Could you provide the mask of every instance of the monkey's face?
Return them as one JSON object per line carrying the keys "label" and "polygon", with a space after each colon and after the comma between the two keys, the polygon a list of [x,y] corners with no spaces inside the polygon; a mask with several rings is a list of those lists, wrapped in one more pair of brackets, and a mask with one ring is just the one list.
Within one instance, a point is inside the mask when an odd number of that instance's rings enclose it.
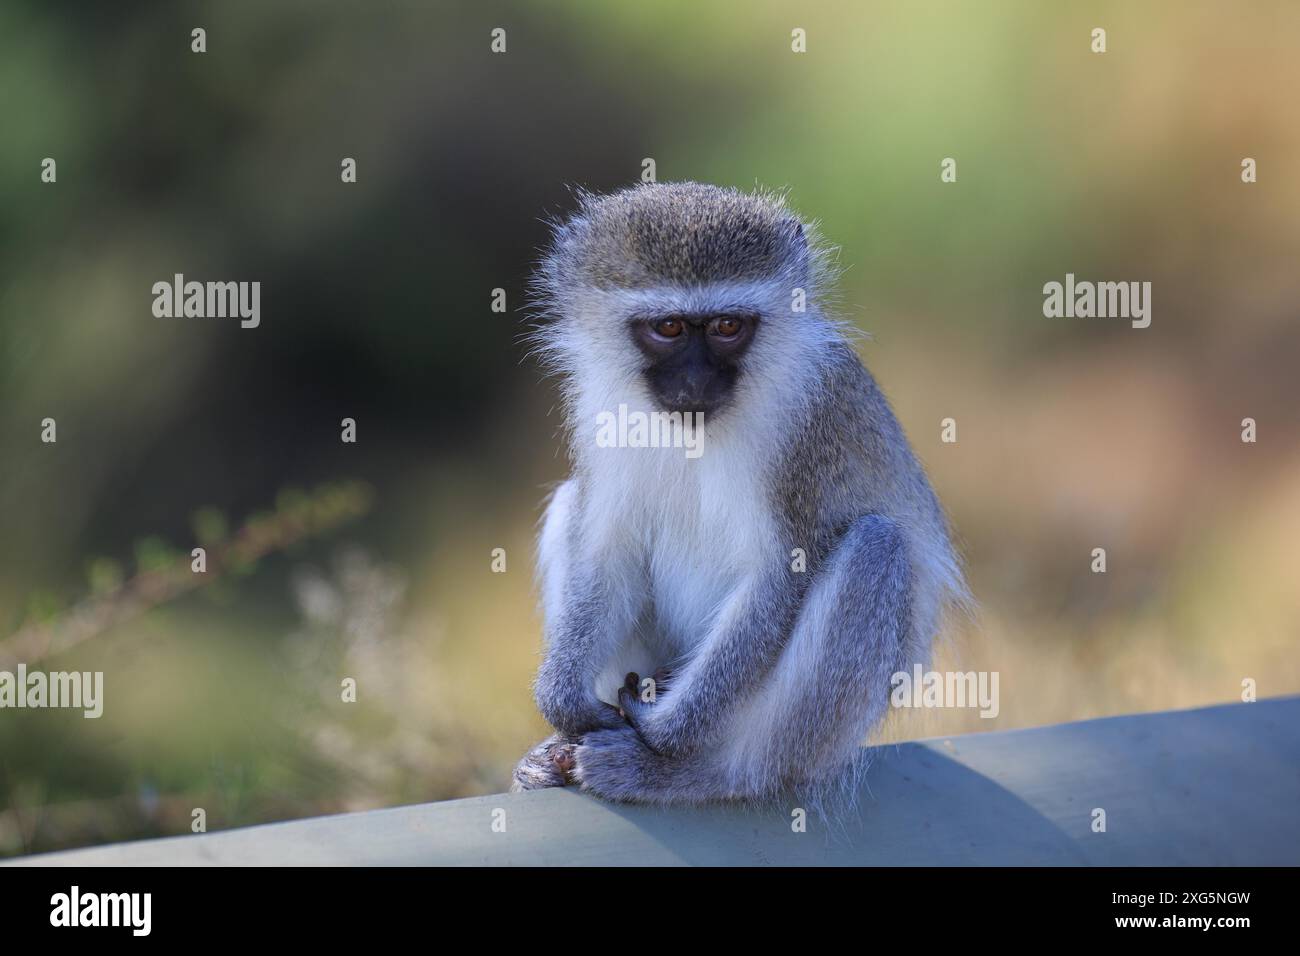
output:
{"label": "monkey's face", "polygon": [[750,312],[734,311],[698,314],[678,313],[634,317],[631,323],[632,339],[644,358],[643,376],[651,395],[666,411],[709,415],[724,409],[731,399],[741,372],[741,361],[757,334],[758,315]]}

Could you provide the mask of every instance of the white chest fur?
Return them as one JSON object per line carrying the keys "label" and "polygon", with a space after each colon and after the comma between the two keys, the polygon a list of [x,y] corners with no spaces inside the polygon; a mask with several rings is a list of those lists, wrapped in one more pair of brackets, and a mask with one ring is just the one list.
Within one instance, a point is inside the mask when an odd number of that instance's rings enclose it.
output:
{"label": "white chest fur", "polygon": [[689,459],[678,449],[598,449],[588,461],[595,473],[593,487],[603,489],[596,508],[614,510],[596,523],[618,531],[606,552],[648,591],[646,610],[637,635],[659,664],[691,654],[708,635],[711,625],[726,602],[780,548],[761,481],[764,471],[760,450],[728,442],[726,436],[707,435],[700,457]]}

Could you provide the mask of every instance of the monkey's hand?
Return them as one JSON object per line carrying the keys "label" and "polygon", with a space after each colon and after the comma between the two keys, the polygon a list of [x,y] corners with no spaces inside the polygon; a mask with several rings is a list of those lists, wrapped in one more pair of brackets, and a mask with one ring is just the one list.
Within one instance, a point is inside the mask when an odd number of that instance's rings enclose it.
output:
{"label": "monkey's hand", "polygon": [[626,675],[624,684],[618,691],[619,708],[628,724],[632,726],[648,747],[658,752],[668,743],[658,734],[653,717],[659,696],[667,691],[671,675],[667,669],[661,668],[651,677],[643,679],[633,671]]}
{"label": "monkey's hand", "polygon": [[543,741],[526,754],[515,768],[510,791],[515,792],[565,786],[571,782],[571,774],[575,765],[574,751],[577,743],[576,739],[557,734]]}

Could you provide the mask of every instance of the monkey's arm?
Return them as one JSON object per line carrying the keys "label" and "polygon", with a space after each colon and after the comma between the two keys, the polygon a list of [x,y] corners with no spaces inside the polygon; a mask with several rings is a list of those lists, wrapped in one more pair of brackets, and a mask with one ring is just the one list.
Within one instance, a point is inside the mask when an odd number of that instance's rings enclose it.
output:
{"label": "monkey's arm", "polygon": [[653,703],[644,702],[636,692],[626,687],[619,691],[619,702],[627,718],[649,747],[661,754],[674,755],[693,752],[714,736],[738,703],[754,689],[773,664],[797,614],[800,590],[790,571],[780,568],[747,579],[730,597],[698,654],[674,677],[672,690]]}
{"label": "monkey's arm", "polygon": [[611,651],[615,635],[624,630],[624,623],[609,600],[604,597],[598,576],[594,574],[567,594],[566,605],[554,626],[548,621],[547,650],[534,685],[535,698],[540,712],[549,723],[563,734],[578,735],[591,730],[618,726],[624,723],[616,708],[598,698],[594,683]]}
{"label": "monkey's arm", "polygon": [[546,652],[534,685],[535,700],[544,718],[563,734],[577,735],[595,729],[623,724],[616,709],[597,698],[595,680],[618,640],[630,630],[632,609],[609,598],[615,591],[609,582],[610,564],[598,559],[580,537],[581,514],[577,481],[572,479],[559,487],[548,505],[539,544],[539,566],[546,632]]}

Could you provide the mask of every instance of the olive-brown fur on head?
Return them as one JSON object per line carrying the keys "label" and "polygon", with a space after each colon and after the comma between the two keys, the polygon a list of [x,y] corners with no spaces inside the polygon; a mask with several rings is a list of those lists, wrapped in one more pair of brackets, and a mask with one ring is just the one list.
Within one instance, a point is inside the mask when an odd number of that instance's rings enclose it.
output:
{"label": "olive-brown fur on head", "polygon": [[580,207],[570,219],[557,227],[553,245],[543,270],[550,284],[633,289],[665,284],[691,284],[781,278],[796,280],[809,268],[809,250],[801,221],[774,194],[686,182],[638,185],[604,196],[580,194]]}

